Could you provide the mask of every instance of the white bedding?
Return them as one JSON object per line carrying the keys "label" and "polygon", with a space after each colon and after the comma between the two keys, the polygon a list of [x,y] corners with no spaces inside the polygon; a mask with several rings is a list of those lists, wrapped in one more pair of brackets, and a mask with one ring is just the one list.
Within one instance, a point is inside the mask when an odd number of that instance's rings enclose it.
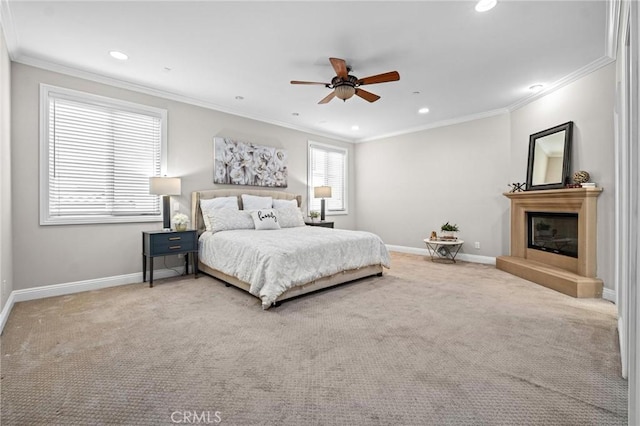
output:
{"label": "white bedding", "polygon": [[237,230],[223,231],[215,233],[206,232],[201,235],[199,242],[199,257],[201,262],[228,275],[233,276],[251,285],[250,293],[261,298],[263,308],[268,308],[276,300],[278,296],[291,287],[307,283],[342,271],[380,264],[389,269],[390,265],[389,253],[378,235],[362,231],[353,231],[305,226],[275,230]]}

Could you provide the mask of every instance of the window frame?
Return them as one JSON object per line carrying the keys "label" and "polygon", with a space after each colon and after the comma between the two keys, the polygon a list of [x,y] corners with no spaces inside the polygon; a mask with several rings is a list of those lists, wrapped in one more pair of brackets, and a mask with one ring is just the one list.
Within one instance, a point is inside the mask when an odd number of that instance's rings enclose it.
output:
{"label": "window frame", "polygon": [[344,155],[343,178],[343,209],[337,210],[333,210],[329,208],[329,203],[326,203],[325,212],[326,217],[327,216],[349,215],[348,203],[349,199],[348,194],[349,182],[349,149],[344,147],[308,140],[307,149],[307,166],[308,170],[307,181],[307,216],[312,210],[312,203],[314,199],[313,194],[313,188],[312,184],[313,180],[312,159],[312,147],[316,147],[328,151],[340,152]]}
{"label": "window frame", "polygon": [[102,224],[113,223],[162,222],[162,211],[161,207],[158,215],[96,215],[52,217],[49,211],[50,204],[49,199],[49,126],[50,94],[55,93],[58,98],[64,98],[79,102],[131,112],[155,116],[160,118],[160,176],[165,175],[167,168],[167,110],[150,106],[66,88],[41,83],[39,101],[40,105],[39,142],[39,185],[40,225]]}

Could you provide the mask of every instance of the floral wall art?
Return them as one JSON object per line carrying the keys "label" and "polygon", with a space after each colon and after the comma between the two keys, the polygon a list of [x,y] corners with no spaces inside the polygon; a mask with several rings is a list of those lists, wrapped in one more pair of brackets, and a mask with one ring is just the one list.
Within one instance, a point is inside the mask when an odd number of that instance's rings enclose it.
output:
{"label": "floral wall art", "polygon": [[271,187],[287,187],[287,154],[285,149],[257,145],[252,143],[243,142],[221,137],[214,137],[214,183]]}

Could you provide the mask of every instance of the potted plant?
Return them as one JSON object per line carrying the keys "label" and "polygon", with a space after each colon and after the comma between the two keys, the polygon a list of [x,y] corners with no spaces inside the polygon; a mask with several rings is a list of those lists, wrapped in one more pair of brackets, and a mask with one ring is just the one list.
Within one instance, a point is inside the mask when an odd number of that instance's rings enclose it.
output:
{"label": "potted plant", "polygon": [[173,222],[176,230],[179,231],[183,231],[187,229],[187,226],[189,221],[187,215],[180,213],[178,213],[173,216]]}
{"label": "potted plant", "polygon": [[310,211],[309,213],[309,217],[310,217],[312,222],[315,222],[315,219],[319,217],[319,213],[316,211]]}
{"label": "potted plant", "polygon": [[459,231],[457,224],[450,224],[448,221],[440,227],[443,234],[443,239],[453,239],[453,240],[457,239],[457,238],[454,233]]}

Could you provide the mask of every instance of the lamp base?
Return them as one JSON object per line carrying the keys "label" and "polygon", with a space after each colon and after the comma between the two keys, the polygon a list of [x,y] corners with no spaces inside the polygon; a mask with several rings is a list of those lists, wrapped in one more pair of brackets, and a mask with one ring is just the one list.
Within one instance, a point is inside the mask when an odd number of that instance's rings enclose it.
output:
{"label": "lamp base", "polygon": [[163,198],[163,230],[166,231],[171,231],[170,207],[170,196],[168,195],[164,195]]}
{"label": "lamp base", "polygon": [[323,197],[321,200],[321,214],[320,219],[321,221],[325,221],[325,200]]}

